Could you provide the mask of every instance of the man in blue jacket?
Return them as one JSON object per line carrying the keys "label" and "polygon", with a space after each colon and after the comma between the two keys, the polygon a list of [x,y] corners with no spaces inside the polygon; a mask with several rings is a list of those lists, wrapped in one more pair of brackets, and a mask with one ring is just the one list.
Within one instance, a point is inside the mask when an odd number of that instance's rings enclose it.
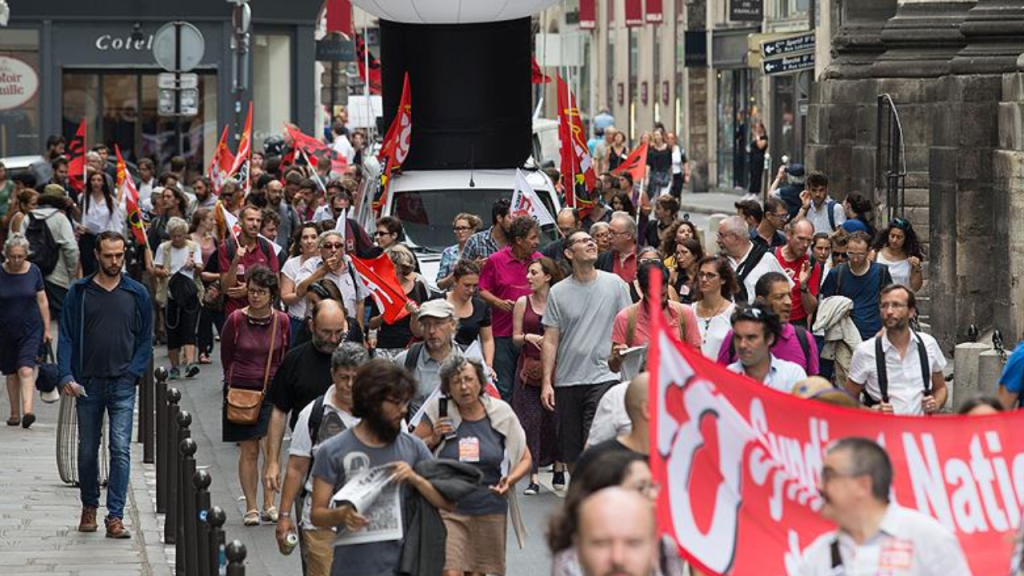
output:
{"label": "man in blue jacket", "polygon": [[130,446],[137,379],[147,371],[152,352],[152,310],[149,296],[144,286],[123,274],[126,242],[121,233],[106,231],[97,236],[95,252],[99,266],[96,273],[70,285],[59,324],[58,365],[65,394],[77,396],[78,432],[79,436],[78,465],[83,509],[78,530],[82,532],[95,532],[100,493],[98,463],[102,419],[105,411],[109,418],[110,473],[107,490],[106,537],[111,538],[130,538],[123,521],[130,466]]}

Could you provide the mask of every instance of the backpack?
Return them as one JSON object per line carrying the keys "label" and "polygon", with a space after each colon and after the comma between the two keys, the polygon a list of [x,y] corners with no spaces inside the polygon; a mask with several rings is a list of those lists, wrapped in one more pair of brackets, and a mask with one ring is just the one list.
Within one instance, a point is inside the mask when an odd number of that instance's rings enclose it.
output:
{"label": "backpack", "polygon": [[[318,444],[320,430],[324,417],[324,407],[326,395],[320,395],[314,402],[313,407],[308,422],[308,430],[311,442],[310,446],[315,448]],[[310,466],[307,472],[303,485],[302,493],[304,498],[309,495],[305,490],[305,486],[313,470],[313,462],[315,459],[315,455],[311,450],[311,455]]]}
{"label": "backpack", "polygon": [[29,220],[24,235],[29,244],[29,253],[28,260],[39,268],[44,277],[50,275],[55,269],[59,261],[60,249],[47,223],[48,218],[41,218],[28,211],[27,216]]}
{"label": "backpack", "polygon": [[746,259],[736,268],[737,281],[739,289],[736,298],[736,302],[747,303],[749,300],[747,290],[745,284],[745,280],[762,260],[764,256],[770,249],[766,243],[752,242],[752,248]]}
{"label": "backpack", "polygon": [[[882,344],[882,336],[876,336],[875,341],[875,358],[876,370],[881,398],[881,402],[889,403],[887,372]],[[924,396],[931,395],[931,375],[928,360],[927,350],[920,335],[912,330],[912,336],[917,336],[916,342],[920,361],[923,384]],[[862,403],[866,406],[873,406],[879,403],[869,396],[865,390],[862,394]]]}
{"label": "backpack", "polygon": [[[166,306],[168,298],[168,292],[170,285],[170,277],[166,278],[157,278],[154,297],[158,304],[162,306]],[[192,280],[195,287],[199,303],[203,302],[205,298],[205,286],[201,279],[201,273],[194,272]],[[171,250],[173,247],[170,240],[162,243],[157,249],[163,252],[163,258],[164,266],[170,270]],[[195,242],[190,239],[186,240],[186,248],[190,253],[195,250],[196,246]],[[233,255],[228,257],[233,258]]]}
{"label": "backpack", "polygon": [[[411,373],[415,373],[416,366],[425,346],[424,342],[416,342],[409,347],[404,362],[404,368]],[[459,350],[464,352],[467,347],[457,343],[454,344]]]}
{"label": "backpack", "polygon": [[[807,332],[802,326],[793,325],[798,342],[804,355],[805,363],[804,368],[809,377],[810,375],[810,364],[811,356]],[[734,362],[736,357],[736,353],[734,341],[730,339],[728,355],[729,354],[729,362]]]}
{"label": "backpack", "polygon": [[826,204],[828,219],[829,220],[830,232],[835,231],[836,227],[834,212],[834,208],[838,203],[834,200],[829,199]]}

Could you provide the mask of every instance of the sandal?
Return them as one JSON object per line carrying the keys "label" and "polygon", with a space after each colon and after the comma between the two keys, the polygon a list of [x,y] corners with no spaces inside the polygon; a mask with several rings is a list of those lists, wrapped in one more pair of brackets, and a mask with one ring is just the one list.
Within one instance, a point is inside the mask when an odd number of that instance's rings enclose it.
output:
{"label": "sandal", "polygon": [[17,426],[21,424],[21,420],[20,417],[16,416],[12,416],[5,422],[9,426]]}
{"label": "sandal", "polygon": [[279,515],[278,511],[275,506],[271,506],[264,509],[261,515],[261,520],[276,523],[278,520]]}
{"label": "sandal", "polygon": [[207,365],[212,363],[212,361],[209,355],[205,354],[201,354],[199,357],[199,364],[202,364]]}
{"label": "sandal", "polygon": [[248,510],[243,519],[243,526],[260,526],[260,512],[257,510]]}

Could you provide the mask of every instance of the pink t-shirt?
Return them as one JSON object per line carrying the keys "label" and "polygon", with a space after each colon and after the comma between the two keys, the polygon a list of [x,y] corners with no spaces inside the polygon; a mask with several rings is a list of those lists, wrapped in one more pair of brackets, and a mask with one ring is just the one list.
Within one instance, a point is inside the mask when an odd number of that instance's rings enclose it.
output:
{"label": "pink t-shirt", "polygon": [[[694,312],[690,306],[671,304],[664,319],[667,323],[666,328],[678,337],[680,322],[680,314],[685,319],[684,342],[699,350],[702,342]],[[647,344],[649,340],[650,316],[646,305],[641,303],[638,313],[631,346],[641,346]],[[626,345],[626,335],[628,326],[629,306],[617,314],[614,321],[612,335],[612,344],[619,344]]]}
{"label": "pink t-shirt", "polygon": [[[488,257],[481,272],[479,289],[488,291],[498,299],[516,301],[519,297],[529,295],[531,291],[527,278],[527,271],[529,266],[534,260],[543,257],[539,252],[535,252],[529,257],[523,260],[517,260],[513,254],[511,246],[507,246]],[[511,337],[513,327],[512,312],[507,312],[498,308],[492,308],[492,329],[494,337]]]}

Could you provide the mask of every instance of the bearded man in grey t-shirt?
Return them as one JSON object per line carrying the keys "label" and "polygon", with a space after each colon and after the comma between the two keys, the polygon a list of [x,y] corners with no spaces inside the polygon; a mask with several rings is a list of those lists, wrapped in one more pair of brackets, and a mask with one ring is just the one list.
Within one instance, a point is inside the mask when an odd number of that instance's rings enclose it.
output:
{"label": "bearded man in grey t-shirt", "polygon": [[598,252],[594,239],[586,232],[578,231],[565,240],[564,254],[574,269],[572,275],[554,286],[551,290],[543,320],[545,329],[542,347],[543,376],[541,398],[544,407],[557,412],[563,460],[569,463],[570,471],[583,448],[594,415],[603,394],[618,381],[618,375],[608,368],[611,345],[611,336],[615,315],[632,303],[627,285],[616,275],[595,269]]}

